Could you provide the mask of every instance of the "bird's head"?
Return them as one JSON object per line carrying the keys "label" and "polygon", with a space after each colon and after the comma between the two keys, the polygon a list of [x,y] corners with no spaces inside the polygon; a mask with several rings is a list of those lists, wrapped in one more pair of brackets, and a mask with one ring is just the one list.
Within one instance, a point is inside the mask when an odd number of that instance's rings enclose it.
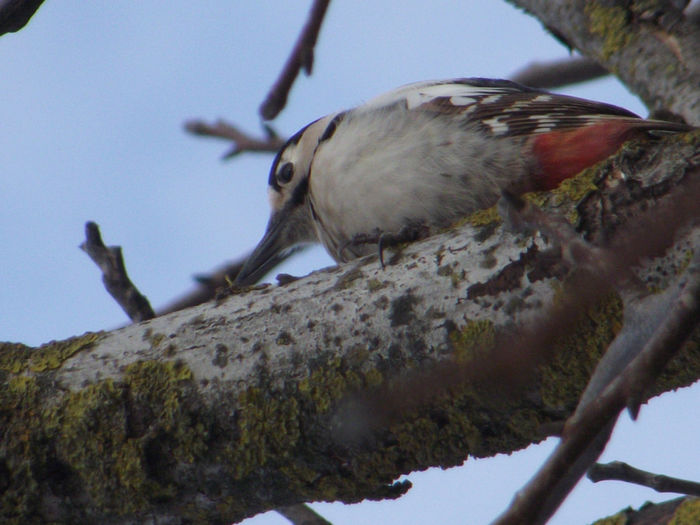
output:
{"label": "bird's head", "polygon": [[329,115],[310,124],[291,137],[278,153],[273,161],[268,182],[268,190],[271,212],[265,234],[245,263],[236,280],[236,284],[243,286],[254,284],[296,247],[301,244],[316,241],[316,236],[312,217],[308,202],[308,195],[312,160],[318,144],[324,140],[333,124],[335,115]]}

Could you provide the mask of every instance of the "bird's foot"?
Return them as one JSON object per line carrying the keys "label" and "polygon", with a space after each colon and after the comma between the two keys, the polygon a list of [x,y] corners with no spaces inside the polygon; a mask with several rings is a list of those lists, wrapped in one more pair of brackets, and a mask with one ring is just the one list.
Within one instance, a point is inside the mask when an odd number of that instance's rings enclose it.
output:
{"label": "bird's foot", "polygon": [[398,232],[383,232],[377,228],[373,233],[365,234],[355,234],[352,239],[346,243],[342,250],[346,249],[350,245],[376,244],[380,263],[383,269],[385,268],[384,255],[384,249],[388,247],[396,246],[404,243],[413,242],[426,238],[430,232],[428,227],[422,222],[414,222],[403,226]]}

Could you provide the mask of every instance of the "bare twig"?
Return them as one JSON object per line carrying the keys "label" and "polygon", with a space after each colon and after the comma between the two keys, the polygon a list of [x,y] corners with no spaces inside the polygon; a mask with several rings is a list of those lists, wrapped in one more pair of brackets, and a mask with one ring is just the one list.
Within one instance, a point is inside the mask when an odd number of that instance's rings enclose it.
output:
{"label": "bare twig", "polygon": [[201,304],[213,299],[217,296],[218,291],[233,281],[245,262],[245,257],[225,265],[208,274],[195,277],[197,284],[196,288],[158,310],[158,315],[163,315]]}
{"label": "bare twig", "polygon": [[605,464],[596,463],[588,471],[587,476],[591,481],[596,482],[607,480],[618,480],[645,486],[653,489],[659,492],[671,492],[689,495],[700,496],[700,483],[653,473],[635,468],[624,462],[615,461]]}
{"label": "bare twig", "polygon": [[24,27],[42,4],[44,0],[0,0],[0,35],[10,32],[16,32]]}
{"label": "bare twig", "polygon": [[543,466],[526,486],[518,492],[510,506],[494,523],[500,525],[526,523],[544,523],[556,509],[560,501],[553,504],[549,499],[561,479],[568,475],[571,465],[576,463],[592,441],[607,427],[613,423],[621,411],[632,402],[636,405],[639,392],[650,387],[668,362],[680,348],[685,340],[700,322],[700,255],[696,255],[691,267],[687,269],[688,280],[677,301],[659,328],[652,336],[642,351],[623,373],[614,380],[594,402],[590,403],[582,410],[578,410],[566,423],[561,442]]}
{"label": "bare twig", "polygon": [[224,158],[230,158],[244,152],[276,152],[284,145],[285,139],[280,138],[272,128],[268,126],[263,127],[267,136],[260,138],[253,137],[242,131],[233,125],[222,120],[218,120],[213,124],[208,124],[200,120],[190,120],[185,123],[185,129],[189,132],[196,135],[220,138],[233,141],[233,148],[224,155]]}
{"label": "bare twig", "polygon": [[310,75],[312,70],[314,54],[314,49],[327,8],[331,0],[315,0],[310,11],[308,19],[279,77],[272,87],[265,100],[259,108],[259,112],[264,120],[270,120],[276,117],[286,104],[289,92],[299,72],[303,68],[306,74]]}
{"label": "bare twig", "polygon": [[587,57],[575,57],[546,62],[534,62],[526,66],[512,75],[511,80],[531,87],[542,88],[554,88],[584,82],[605,76],[610,73],[595,61]]}
{"label": "bare twig", "polygon": [[154,318],[155,314],[147,298],[141,294],[128,277],[122,255],[121,247],[117,246],[106,247],[102,241],[98,225],[93,222],[87,222],[85,226],[86,240],[79,247],[87,253],[102,271],[103,275],[103,282],[107,290],[133,322],[138,322]]}

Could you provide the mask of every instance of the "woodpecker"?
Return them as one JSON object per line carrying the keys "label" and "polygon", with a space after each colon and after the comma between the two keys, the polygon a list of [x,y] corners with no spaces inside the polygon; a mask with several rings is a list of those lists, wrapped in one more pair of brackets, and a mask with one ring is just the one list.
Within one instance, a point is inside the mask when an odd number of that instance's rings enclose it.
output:
{"label": "woodpecker", "polygon": [[303,243],[320,242],[338,263],[368,254],[377,247],[353,240],[381,232],[394,234],[414,225],[434,230],[443,228],[474,211],[494,205],[504,189],[516,194],[537,190],[548,190],[614,153],[625,141],[662,132],[681,132],[693,129],[685,124],[644,119],[620,107],[530,88],[505,80],[467,78],[413,83],[380,96],[356,108],[327,115],[306,126],[290,138],[274,158],[268,180],[271,214],[264,236],[246,262],[235,282],[240,285],[254,284],[277,263],[281,255]]}

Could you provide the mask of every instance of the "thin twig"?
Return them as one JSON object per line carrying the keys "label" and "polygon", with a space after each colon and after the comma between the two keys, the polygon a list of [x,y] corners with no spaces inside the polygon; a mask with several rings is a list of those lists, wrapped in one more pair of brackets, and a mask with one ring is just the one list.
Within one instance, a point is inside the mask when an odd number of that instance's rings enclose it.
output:
{"label": "thin twig", "polygon": [[510,77],[514,81],[534,88],[554,88],[583,82],[606,76],[610,73],[595,61],[587,57],[575,57],[545,62],[535,62],[531,63],[515,73]]}
{"label": "thin twig", "polygon": [[266,98],[259,108],[259,112],[264,120],[270,120],[276,117],[286,104],[289,92],[299,72],[303,68],[306,74],[310,75],[313,67],[314,49],[326,11],[331,0],[315,0],[310,11],[308,19],[279,77],[272,87]]}
{"label": "thin twig", "polygon": [[[233,282],[246,261],[246,256],[244,258],[231,262],[209,273],[196,276],[197,287],[159,310],[157,315],[163,315],[201,304],[215,298]],[[274,265],[277,266],[293,255],[305,250],[306,246],[301,246],[284,253],[276,255]],[[278,279],[280,285],[286,284],[291,281],[286,274],[282,274]]]}
{"label": "thin twig", "polygon": [[670,492],[689,495],[700,496],[700,483],[653,473],[635,468],[624,462],[615,461],[605,464],[597,463],[588,470],[587,477],[595,483],[600,481],[609,480],[618,480],[645,486],[653,489],[659,492]]}
{"label": "thin twig", "polygon": [[80,248],[88,254],[101,270],[103,274],[102,280],[107,290],[133,322],[138,322],[154,318],[155,314],[147,298],[141,294],[128,277],[122,255],[121,247],[117,246],[106,247],[102,241],[98,225],[93,222],[87,222],[85,226],[86,241],[81,244]]}
{"label": "thin twig", "polygon": [[650,387],[669,361],[700,322],[700,254],[698,254],[687,271],[688,280],[677,301],[659,328],[651,337],[642,351],[626,370],[611,383],[596,400],[574,414],[566,423],[561,442],[540,470],[517,494],[506,512],[495,521],[495,525],[530,523],[534,524],[545,523],[558,506],[548,502],[551,493],[556,489],[560,479],[567,475],[571,466],[579,460],[581,454],[598,435],[615,420],[631,399],[636,403],[636,393]]}
{"label": "thin twig", "polygon": [[284,144],[286,140],[282,138],[269,126],[264,127],[266,135],[264,138],[257,138],[247,134],[235,126],[220,119],[211,125],[201,120],[192,120],[185,122],[184,126],[187,131],[195,135],[213,137],[229,140],[234,143],[232,148],[222,157],[226,159],[233,157],[244,152],[277,152]]}

